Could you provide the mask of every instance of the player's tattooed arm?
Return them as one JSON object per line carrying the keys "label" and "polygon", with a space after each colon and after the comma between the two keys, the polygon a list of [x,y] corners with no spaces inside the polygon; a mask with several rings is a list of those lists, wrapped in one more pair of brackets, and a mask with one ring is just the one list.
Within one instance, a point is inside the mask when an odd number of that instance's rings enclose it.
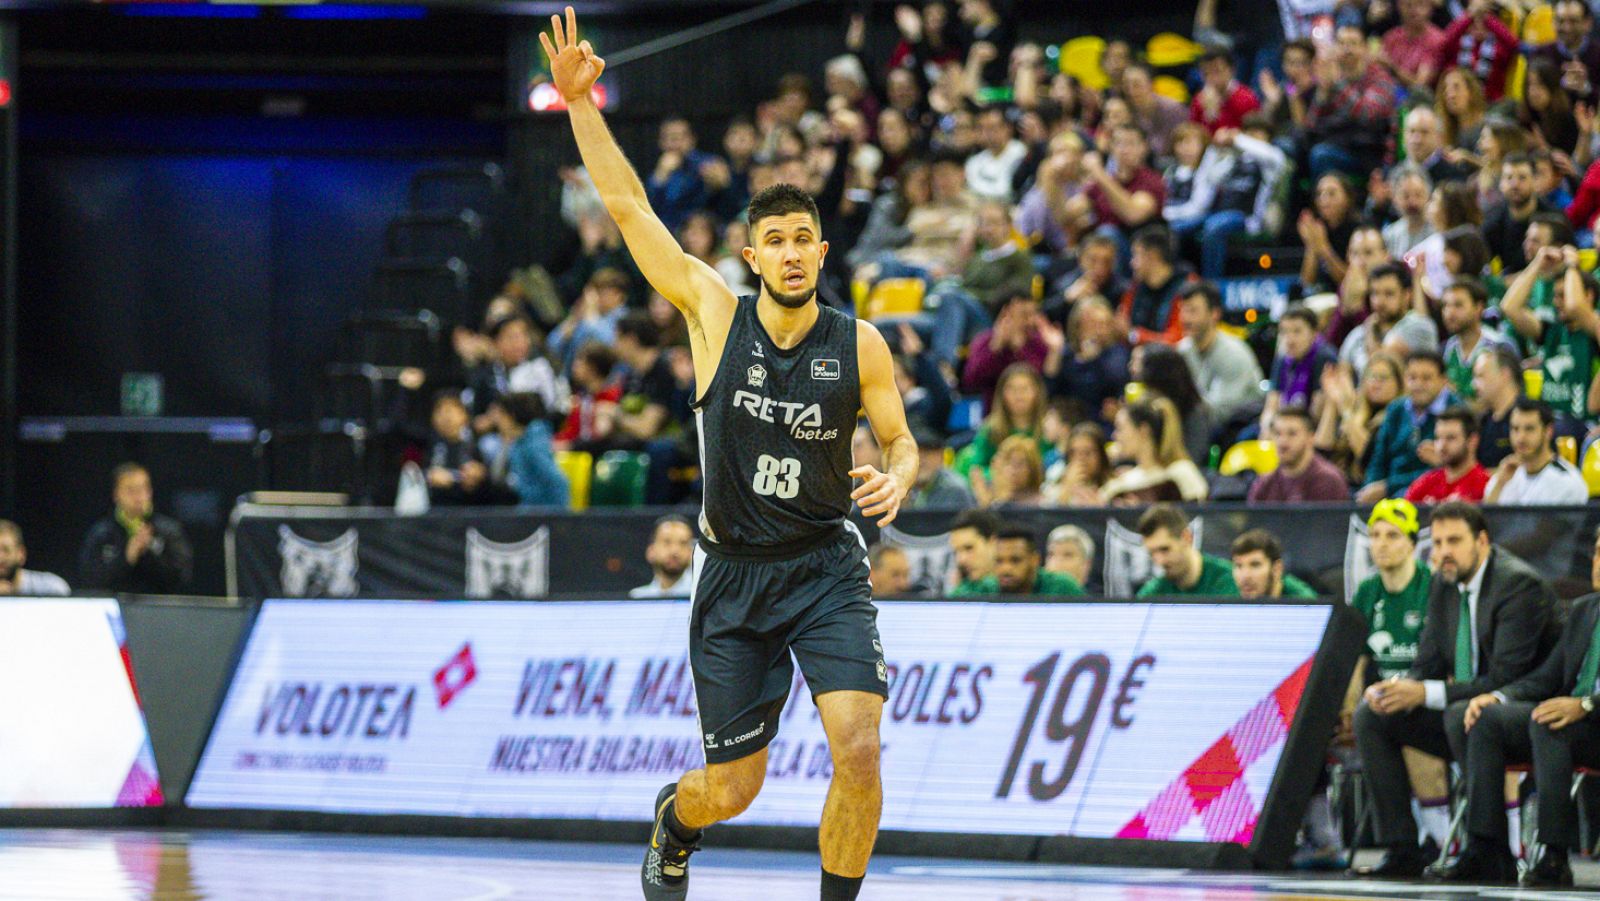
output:
{"label": "player's tattooed arm", "polygon": [[591,98],[591,90],[605,68],[605,61],[595,53],[589,42],[578,39],[575,13],[570,5],[565,11],[565,22],[560,15],[551,17],[553,35],[539,35],[550,64],[553,82],[568,106],[569,116],[582,160],[606,208],[619,227],[631,255],[650,284],[684,313],[691,325],[698,326],[704,304],[716,304],[722,309],[714,321],[729,317],[736,299],[713,268],[685,253],[671,233],[651,208],[645,187],[607,127],[603,117]]}
{"label": "player's tattooed arm", "polygon": [[919,462],[917,446],[907,424],[902,399],[894,380],[892,359],[887,344],[874,326],[864,321],[857,321],[857,353],[862,405],[882,452],[884,472],[870,466],[860,466],[849,474],[864,481],[851,494],[866,517],[878,519],[878,526],[887,525],[895,519],[903,500],[915,482]]}

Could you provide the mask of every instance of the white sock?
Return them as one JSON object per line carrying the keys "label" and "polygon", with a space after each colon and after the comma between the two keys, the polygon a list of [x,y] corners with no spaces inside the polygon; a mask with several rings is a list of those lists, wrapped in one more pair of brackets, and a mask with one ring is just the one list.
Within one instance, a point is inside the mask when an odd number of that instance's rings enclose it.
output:
{"label": "white sock", "polygon": [[1432,837],[1440,848],[1445,848],[1448,840],[1450,817],[1448,803],[1416,804],[1415,810],[1421,833],[1425,837]]}
{"label": "white sock", "polygon": [[1509,850],[1513,857],[1521,857],[1522,846],[1520,805],[1508,804],[1506,812],[1508,825]]}
{"label": "white sock", "polygon": [[1319,792],[1312,796],[1307,812],[1306,821],[1312,844],[1318,849],[1342,846],[1342,838],[1334,821],[1330,803],[1326,792]]}

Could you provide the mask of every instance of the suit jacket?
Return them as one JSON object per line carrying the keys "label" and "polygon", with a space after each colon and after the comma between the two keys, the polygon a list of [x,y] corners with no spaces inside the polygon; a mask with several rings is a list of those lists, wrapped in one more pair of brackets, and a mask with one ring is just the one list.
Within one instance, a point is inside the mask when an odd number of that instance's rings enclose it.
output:
{"label": "suit jacket", "polygon": [[[1556,599],[1550,586],[1523,560],[1497,546],[1492,545],[1477,605],[1478,676],[1469,683],[1448,683],[1445,690],[1450,704],[1501,688],[1527,675],[1540,663],[1554,643],[1557,628]],[[1419,680],[1448,680],[1454,676],[1457,627],[1460,616],[1460,597],[1457,586],[1435,572],[1430,586],[1427,612],[1417,657],[1407,676]]]}
{"label": "suit jacket", "polygon": [[[1555,647],[1538,668],[1500,690],[1507,700],[1537,702],[1560,696],[1571,695],[1578,687],[1576,683],[1600,614],[1600,592],[1582,597],[1574,602],[1563,630]],[[1594,686],[1583,686],[1583,694],[1592,694]]]}

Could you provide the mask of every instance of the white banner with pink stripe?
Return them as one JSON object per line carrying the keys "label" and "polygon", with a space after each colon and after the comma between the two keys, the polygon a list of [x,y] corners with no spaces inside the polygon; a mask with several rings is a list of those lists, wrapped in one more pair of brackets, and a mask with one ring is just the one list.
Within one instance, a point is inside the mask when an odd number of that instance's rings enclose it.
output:
{"label": "white banner with pink stripe", "polygon": [[[656,789],[702,761],[702,740],[686,665],[688,605],[672,601],[496,603],[270,601],[260,614],[187,800],[196,807],[546,818],[647,820]],[[1233,602],[1213,604],[897,602],[882,604],[879,617],[889,690],[883,721],[884,828],[932,832],[1058,835],[1249,843],[1332,609],[1324,606]],[[765,787],[740,824],[816,826],[830,777],[829,753],[815,708],[800,675],[769,747]]]}

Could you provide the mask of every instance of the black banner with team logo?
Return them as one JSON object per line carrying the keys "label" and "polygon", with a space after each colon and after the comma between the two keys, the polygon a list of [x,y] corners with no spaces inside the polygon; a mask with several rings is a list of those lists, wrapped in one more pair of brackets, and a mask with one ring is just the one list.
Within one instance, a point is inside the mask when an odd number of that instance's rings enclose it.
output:
{"label": "black banner with team logo", "polygon": [[[565,594],[626,592],[651,580],[645,553],[655,520],[668,510],[588,511],[561,515],[532,514],[511,509],[443,510],[409,518],[378,509],[350,511],[242,505],[235,512],[227,559],[230,593],[250,597],[413,597],[534,598]],[[1262,506],[1218,504],[1189,508],[1191,526],[1203,551],[1225,557],[1234,538],[1246,529],[1262,527],[1278,537],[1285,549],[1287,568],[1326,595],[1345,598],[1372,569],[1366,550],[1365,509],[1346,505]],[[1493,542],[1527,559],[1565,597],[1590,591],[1591,554],[1600,508],[1511,508],[1487,507]],[[1064,524],[1082,529],[1096,546],[1087,589],[1108,596],[1130,596],[1151,572],[1135,528],[1139,509],[1007,509],[1006,521],[1034,526],[1042,547],[1050,531]],[[927,597],[941,594],[955,574],[946,536],[954,511],[906,511],[886,530],[860,522],[868,542],[881,540],[903,547],[911,558],[915,591]],[[1418,554],[1425,559],[1429,542],[1424,532]]]}

